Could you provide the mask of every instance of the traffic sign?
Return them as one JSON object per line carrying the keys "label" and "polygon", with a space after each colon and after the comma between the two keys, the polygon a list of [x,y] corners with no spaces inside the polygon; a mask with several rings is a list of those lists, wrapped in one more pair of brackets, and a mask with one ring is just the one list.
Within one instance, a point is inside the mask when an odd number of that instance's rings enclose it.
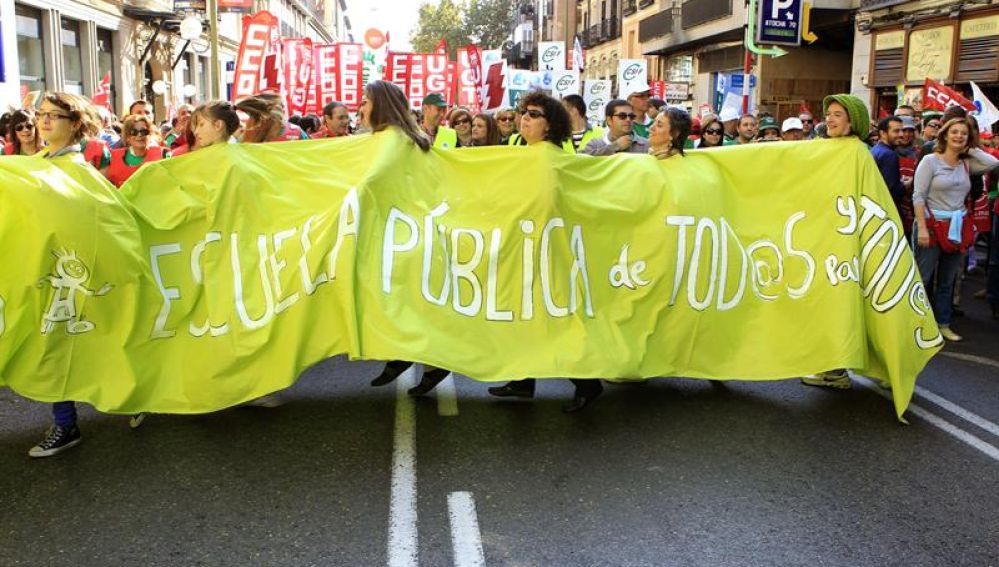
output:
{"label": "traffic sign", "polygon": [[763,44],[791,46],[799,46],[801,42],[802,26],[802,0],[760,0],[760,9],[757,15],[756,44]]}

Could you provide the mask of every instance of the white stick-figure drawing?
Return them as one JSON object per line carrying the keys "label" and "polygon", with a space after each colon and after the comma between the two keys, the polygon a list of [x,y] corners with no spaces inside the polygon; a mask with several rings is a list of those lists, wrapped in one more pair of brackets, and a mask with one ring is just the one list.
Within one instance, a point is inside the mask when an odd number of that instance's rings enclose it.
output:
{"label": "white stick-figure drawing", "polygon": [[82,334],[95,328],[94,323],[82,319],[77,307],[78,293],[87,296],[104,296],[115,286],[107,282],[95,292],[84,285],[90,277],[89,269],[76,255],[75,251],[52,251],[56,258],[55,275],[44,276],[38,283],[38,288],[47,282],[55,290],[49,307],[43,318],[41,329],[43,335],[51,332],[56,323],[67,322],[66,329],[68,334]]}

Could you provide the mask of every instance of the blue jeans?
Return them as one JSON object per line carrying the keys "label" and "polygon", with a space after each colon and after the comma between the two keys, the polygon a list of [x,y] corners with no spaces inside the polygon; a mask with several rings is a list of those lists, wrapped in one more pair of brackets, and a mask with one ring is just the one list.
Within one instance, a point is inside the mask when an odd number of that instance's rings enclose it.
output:
{"label": "blue jeans", "polygon": [[999,308],[999,215],[993,214],[992,219],[991,242],[990,240],[986,290],[987,300],[993,308]]}
{"label": "blue jeans", "polygon": [[931,301],[938,324],[942,326],[950,326],[953,308],[952,299],[955,281],[962,267],[962,261],[963,255],[959,253],[949,254],[941,252],[939,246],[925,248],[915,245],[914,250],[915,259],[926,289],[932,289]]}
{"label": "blue jeans", "polygon": [[77,421],[77,415],[75,402],[68,401],[58,402],[53,404],[52,409],[53,417],[55,425],[61,427],[71,427],[75,425]]}

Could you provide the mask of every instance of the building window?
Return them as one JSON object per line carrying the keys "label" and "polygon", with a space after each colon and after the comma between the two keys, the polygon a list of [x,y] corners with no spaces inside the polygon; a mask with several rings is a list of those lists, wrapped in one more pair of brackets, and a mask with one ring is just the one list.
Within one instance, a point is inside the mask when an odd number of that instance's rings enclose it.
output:
{"label": "building window", "polygon": [[61,18],[61,39],[63,55],[64,83],[64,88],[66,92],[83,95],[83,79],[82,58],[79,21]]}
{"label": "building window", "polygon": [[98,81],[102,80],[106,75],[110,75],[110,87],[109,100],[112,108],[115,108],[116,100],[116,82],[113,61],[113,48],[112,31],[99,28],[97,30],[97,53],[98,75]]}
{"label": "building window", "polygon": [[18,4],[15,9],[17,42],[19,59],[20,79],[21,86],[28,91],[39,91],[44,92],[46,88],[45,81],[44,44],[42,40],[41,12]]}

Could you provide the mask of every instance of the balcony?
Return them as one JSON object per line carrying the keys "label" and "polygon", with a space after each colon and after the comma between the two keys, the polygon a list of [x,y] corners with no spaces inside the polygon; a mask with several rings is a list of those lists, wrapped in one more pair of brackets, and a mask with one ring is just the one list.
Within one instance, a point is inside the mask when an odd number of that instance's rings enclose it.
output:
{"label": "balcony", "polygon": [[619,38],[621,37],[621,23],[617,16],[609,18],[601,23],[601,41],[607,41]]}
{"label": "balcony", "polygon": [[638,9],[637,4],[637,0],[627,0],[623,6],[623,15],[628,16],[636,13]]}
{"label": "balcony", "polygon": [[670,10],[668,8],[640,21],[639,26],[639,42],[643,43],[673,32],[673,18]]}
{"label": "balcony", "polygon": [[638,4],[639,9],[643,9],[653,5],[655,2],[655,0],[640,0]]}

